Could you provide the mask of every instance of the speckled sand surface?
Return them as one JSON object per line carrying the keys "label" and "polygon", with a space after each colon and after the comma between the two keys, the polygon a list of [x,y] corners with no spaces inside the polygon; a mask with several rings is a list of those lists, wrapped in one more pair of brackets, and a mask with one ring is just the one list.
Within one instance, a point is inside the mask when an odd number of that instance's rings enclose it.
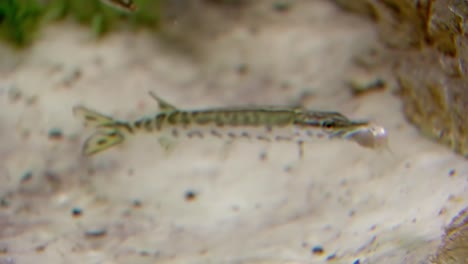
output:
{"label": "speckled sand surface", "polygon": [[[399,101],[392,92],[392,81],[388,90],[353,98],[344,82],[356,70],[351,58],[369,49],[375,41],[374,29],[370,23],[340,11],[327,1],[294,1],[290,11],[279,13],[272,10],[270,1],[259,1],[243,13],[232,15],[212,32],[207,32],[194,42],[191,51],[147,33],[121,33],[112,35],[96,43],[86,30],[70,24],[51,26],[32,49],[21,55],[14,55],[5,47],[0,48],[0,173],[0,263],[326,263],[406,263],[420,263],[437,247],[444,227],[456,213],[466,206],[468,197],[468,167],[466,161],[449,150],[422,137],[404,119]],[[173,152],[164,154],[153,136],[137,137],[120,147],[88,159],[80,155],[81,144],[88,133],[72,115],[71,106],[80,103],[123,119],[134,118],[157,111],[157,105],[147,94],[150,89],[183,108],[253,104],[292,104],[306,91],[311,95],[303,101],[306,107],[340,111],[354,118],[369,118],[389,128],[391,152],[374,152],[348,142],[319,142],[307,145],[304,159],[298,160],[296,145],[289,143],[266,144],[257,142],[235,142],[231,147],[215,140],[179,141]],[[62,129],[63,139],[48,139],[48,131],[54,128]],[[311,249],[317,245],[323,248],[323,254],[312,254]],[[81,208],[81,215],[72,216],[72,208]],[[247,72],[239,74],[239,65],[247,65]],[[195,194],[193,199],[185,199],[187,191]],[[85,233],[106,231],[93,237]],[[385,74],[385,70],[369,74]]]}

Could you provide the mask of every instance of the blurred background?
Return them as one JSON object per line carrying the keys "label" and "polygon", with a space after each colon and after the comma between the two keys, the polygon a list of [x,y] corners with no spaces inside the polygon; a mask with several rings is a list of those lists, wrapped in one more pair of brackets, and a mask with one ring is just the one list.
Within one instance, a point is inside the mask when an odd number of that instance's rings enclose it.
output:
{"label": "blurred background", "polygon": [[[362,263],[468,263],[468,215],[466,210],[468,195],[468,108],[466,24],[468,5],[467,1],[355,0],[158,0],[123,1],[75,0],[0,0],[0,203],[0,263]],[[180,140],[169,154],[161,149],[155,135],[139,135],[123,145],[94,157],[82,157],[80,148],[89,133],[72,114],[72,106],[81,104],[123,120],[129,120],[157,113],[157,104],[148,95],[149,90],[181,108],[194,109],[211,107],[253,105],[299,105],[312,109],[338,111],[354,119],[366,119],[384,126],[389,132],[389,151],[367,150],[349,142],[328,141],[306,144],[304,158],[298,159],[296,145],[287,143],[236,142],[229,144],[215,140]],[[118,6],[136,5],[135,11]]]}

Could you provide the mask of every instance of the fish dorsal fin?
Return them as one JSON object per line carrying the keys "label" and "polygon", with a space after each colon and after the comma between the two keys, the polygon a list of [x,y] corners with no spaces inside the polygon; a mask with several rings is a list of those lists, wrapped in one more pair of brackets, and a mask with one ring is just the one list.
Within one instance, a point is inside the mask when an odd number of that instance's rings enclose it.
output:
{"label": "fish dorsal fin", "polygon": [[177,110],[177,107],[169,103],[155,94],[154,92],[150,91],[149,93],[152,98],[157,101],[158,104],[160,109],[163,111],[172,111]]}
{"label": "fish dorsal fin", "polygon": [[116,122],[110,117],[97,112],[80,105],[78,105],[73,108],[73,112],[75,116],[76,116],[84,121],[85,126],[90,127],[96,127],[114,124]]}

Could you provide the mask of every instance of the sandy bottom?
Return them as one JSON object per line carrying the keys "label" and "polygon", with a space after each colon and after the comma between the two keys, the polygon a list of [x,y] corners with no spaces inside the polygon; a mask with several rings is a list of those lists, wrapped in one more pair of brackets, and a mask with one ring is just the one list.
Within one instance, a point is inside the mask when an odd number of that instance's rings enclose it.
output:
{"label": "sandy bottom", "polygon": [[[86,30],[67,24],[50,27],[32,49],[19,56],[4,47],[0,49],[0,224],[0,263],[325,263],[421,263],[437,247],[444,227],[456,213],[466,206],[468,195],[468,167],[466,161],[449,150],[424,138],[404,119],[399,101],[392,92],[392,80],[387,90],[353,98],[345,82],[349,76],[360,71],[352,62],[352,57],[371,48],[375,42],[374,28],[368,22],[342,12],[326,1],[294,1],[290,10],[283,12],[273,10],[271,1],[264,0],[227,19],[186,47],[147,33],[119,32],[96,43]],[[81,157],[81,144],[89,133],[72,114],[72,106],[82,104],[122,119],[131,119],[156,112],[158,105],[147,95],[150,89],[181,108],[198,108],[252,104],[291,104],[302,102],[306,107],[339,111],[353,118],[371,119],[389,129],[391,153],[364,149],[350,142],[324,141],[306,145],[304,159],[298,159],[296,144],[237,141],[231,145],[215,140],[181,140],[170,154],[163,151],[154,135],[138,136],[119,147],[90,158]],[[387,75],[377,68],[369,74]]]}

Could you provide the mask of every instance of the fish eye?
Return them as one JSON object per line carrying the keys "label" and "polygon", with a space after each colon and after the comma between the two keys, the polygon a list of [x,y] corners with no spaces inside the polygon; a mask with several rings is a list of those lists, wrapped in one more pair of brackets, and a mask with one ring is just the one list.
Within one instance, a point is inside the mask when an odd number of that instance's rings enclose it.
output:
{"label": "fish eye", "polygon": [[335,126],[335,122],[330,120],[326,120],[322,122],[322,127],[328,129],[330,129],[334,127]]}

